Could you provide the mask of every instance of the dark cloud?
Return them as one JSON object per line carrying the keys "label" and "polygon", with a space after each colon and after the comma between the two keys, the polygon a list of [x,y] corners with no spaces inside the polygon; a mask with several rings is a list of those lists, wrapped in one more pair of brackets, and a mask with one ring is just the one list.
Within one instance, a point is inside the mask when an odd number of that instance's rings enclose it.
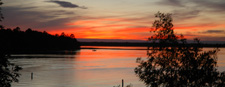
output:
{"label": "dark cloud", "polygon": [[225,1],[223,0],[191,0],[193,3],[197,4],[198,7],[202,7],[215,11],[225,11]]}
{"label": "dark cloud", "polygon": [[180,1],[182,0],[162,0],[158,2],[155,4],[163,5],[176,6],[180,7],[184,7],[184,4]]}
{"label": "dark cloud", "polygon": [[224,45],[225,41],[225,36],[218,37],[214,36],[216,37],[212,36],[207,36],[209,37],[205,36],[201,36],[203,37],[199,37],[201,41],[208,41],[206,42],[213,41],[210,43],[218,43],[218,41],[222,42]]}
{"label": "dark cloud", "polygon": [[225,30],[208,30],[204,32],[201,33],[225,33]]}
{"label": "dark cloud", "polygon": [[190,19],[198,17],[200,12],[201,12],[201,10],[195,7],[189,7],[186,3],[188,2],[185,0],[161,0],[155,3],[161,6],[163,5],[170,6],[176,7],[170,12],[176,17],[174,18],[182,20],[189,19]]}
{"label": "dark cloud", "polygon": [[[189,37],[188,41],[192,43],[194,38],[198,38],[202,41],[200,42],[207,43],[225,43],[225,36],[213,36],[207,35],[209,36],[203,35],[199,35],[195,33],[195,34],[190,32],[186,34],[182,34],[185,36],[183,37]],[[201,33],[203,32],[199,32],[197,33]]]}
{"label": "dark cloud", "polygon": [[[18,26],[22,28],[23,29],[31,28],[34,29],[41,29],[41,31],[45,29],[52,30],[62,29],[66,27],[65,24],[75,20],[79,18],[77,16],[76,14],[72,12],[68,12],[63,10],[59,10],[44,12],[46,11],[37,11],[25,10],[29,8],[8,7],[2,7],[4,16],[5,19],[3,20],[2,24],[7,27],[13,28]],[[61,18],[61,15],[72,15],[74,16],[70,16]],[[50,13],[52,14],[49,14]]]}
{"label": "dark cloud", "polygon": [[225,12],[225,0],[161,0],[155,3],[158,5],[164,5],[184,8],[191,8],[189,7],[196,9],[201,9],[203,11],[218,12]]}
{"label": "dark cloud", "polygon": [[181,8],[183,9],[175,10],[171,13],[173,14],[175,18],[180,19],[182,20],[195,18],[199,16],[199,14],[201,11],[196,9],[190,8]]}
{"label": "dark cloud", "polygon": [[58,1],[52,0],[50,1],[46,1],[49,2],[56,3],[57,4],[61,6],[61,7],[70,8],[81,8],[86,9],[87,7],[77,5],[70,2],[64,1]]}

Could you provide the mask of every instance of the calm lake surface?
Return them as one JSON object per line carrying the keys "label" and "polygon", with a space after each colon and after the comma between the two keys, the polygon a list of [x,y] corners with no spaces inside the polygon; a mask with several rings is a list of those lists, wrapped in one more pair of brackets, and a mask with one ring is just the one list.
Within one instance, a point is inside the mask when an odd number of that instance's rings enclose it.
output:
{"label": "calm lake surface", "polygon": [[[143,58],[147,58],[147,54],[146,47],[109,47],[97,46],[99,47],[93,46],[86,46],[82,48],[105,48],[103,49],[83,49],[76,51],[71,52],[71,51],[65,52],[69,54],[23,54],[11,55],[16,58],[10,61],[24,68],[20,71],[21,75],[19,79],[19,83],[13,83],[11,87],[112,87],[121,84],[121,80],[124,79],[125,85],[132,83],[134,87],[145,87],[144,83],[139,81],[139,79],[134,72],[134,68],[138,65],[135,60],[139,57]],[[218,55],[218,71],[225,71],[225,48],[220,48]],[[204,48],[204,50],[209,50],[214,48]],[[31,74],[33,71],[33,78],[31,81]]]}

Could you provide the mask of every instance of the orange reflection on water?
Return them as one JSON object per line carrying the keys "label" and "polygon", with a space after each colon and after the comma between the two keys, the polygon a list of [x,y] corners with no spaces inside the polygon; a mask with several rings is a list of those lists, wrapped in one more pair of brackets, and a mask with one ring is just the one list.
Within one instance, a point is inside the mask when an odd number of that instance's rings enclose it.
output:
{"label": "orange reflection on water", "polygon": [[[142,83],[138,81],[140,79],[134,75],[134,68],[137,66],[136,59],[138,57],[146,58],[147,56],[146,55],[147,51],[145,50],[122,50],[102,49],[96,49],[96,51],[93,51],[93,49],[81,49],[78,54],[80,54],[75,57],[76,64],[75,62],[74,67],[76,69],[76,73],[74,74],[74,78],[77,78],[76,82],[79,83],[88,82],[88,84],[94,84],[94,86],[105,85],[105,86],[110,85],[109,87],[112,87],[118,84],[120,84],[121,80],[121,79],[125,79],[127,83],[126,84],[128,85],[130,83],[137,85],[144,85],[139,83]],[[86,86],[93,87],[93,85],[92,85],[88,85]],[[115,47],[117,48],[121,48],[126,49],[122,47]],[[125,48],[127,49],[133,49],[135,48]],[[106,48],[108,47],[104,47],[102,48]]]}
{"label": "orange reflection on water", "polygon": [[[135,63],[137,57],[141,57],[146,60],[147,56],[147,50],[123,50],[101,49],[97,49],[94,51],[91,49],[80,49],[76,54],[62,55],[53,55],[56,56],[62,56],[62,58],[27,58],[23,58],[13,59],[14,63],[19,65],[23,67],[23,69],[20,73],[22,74],[19,80],[19,83],[15,83],[12,87],[69,87],[112,87],[116,85],[121,84],[121,80],[124,79],[125,81],[125,85],[132,83],[134,87],[145,87],[144,82],[139,82],[139,78],[134,74],[134,68],[137,67],[137,63]],[[225,67],[225,48],[221,48],[218,54],[218,65],[220,71],[224,71]],[[30,81],[30,73],[34,71],[34,79]],[[135,49],[131,47],[125,48],[127,47],[118,47],[116,48],[131,49]],[[209,50],[213,48],[207,49],[202,50]],[[25,55],[30,55],[29,53]],[[103,47],[106,48],[108,47]]]}
{"label": "orange reflection on water", "polygon": [[147,57],[146,52],[148,51],[144,50],[121,50],[103,49],[96,49],[96,51],[94,51],[90,49],[82,49],[80,52],[80,56],[78,56],[76,57],[76,61],[79,61],[78,67],[75,68],[82,69],[100,69],[120,68],[133,68],[138,65],[135,63],[136,59],[136,58],[141,57],[145,58]]}

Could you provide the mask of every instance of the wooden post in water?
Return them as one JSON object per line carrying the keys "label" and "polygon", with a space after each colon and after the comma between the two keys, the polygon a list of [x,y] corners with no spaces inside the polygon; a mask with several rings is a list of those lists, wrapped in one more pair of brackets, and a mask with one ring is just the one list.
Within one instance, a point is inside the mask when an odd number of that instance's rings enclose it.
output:
{"label": "wooden post in water", "polygon": [[33,71],[31,74],[31,80],[33,80]]}
{"label": "wooden post in water", "polygon": [[124,87],[124,80],[122,78],[122,87]]}

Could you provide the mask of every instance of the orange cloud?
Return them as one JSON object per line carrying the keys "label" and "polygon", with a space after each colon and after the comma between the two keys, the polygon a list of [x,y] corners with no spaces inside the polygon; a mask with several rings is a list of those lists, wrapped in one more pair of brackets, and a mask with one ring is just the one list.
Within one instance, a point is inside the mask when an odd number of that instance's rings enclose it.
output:
{"label": "orange cloud", "polygon": [[[50,31],[51,34],[57,34],[55,33],[61,34],[61,32],[63,32],[67,34],[75,34],[75,37],[78,38],[84,38],[101,39],[137,39],[146,40],[147,36],[150,35],[149,32],[149,28],[145,27],[128,28],[114,29],[109,29],[101,30],[85,27],[79,27],[75,28],[59,30]],[[116,26],[124,26],[122,25],[111,25],[111,27]]]}
{"label": "orange cloud", "polygon": [[195,30],[193,31],[198,30],[204,30],[216,28],[225,28],[225,24],[216,25],[212,24],[202,24],[204,25],[199,25],[189,26],[183,27],[177,26],[179,27],[174,27],[174,29],[182,29]]}
{"label": "orange cloud", "polygon": [[64,32],[70,34],[72,33],[75,34],[76,38],[87,38],[104,39],[140,39],[147,38],[142,34],[148,32],[149,34],[149,28],[145,27],[135,27],[133,26],[137,26],[134,22],[130,21],[126,20],[128,19],[118,18],[102,18],[104,19],[99,19],[83,20],[77,21],[73,23],[69,23],[65,25],[68,26],[77,26],[73,28],[72,27],[67,29],[50,31],[51,35],[52,34]]}
{"label": "orange cloud", "polygon": [[[75,34],[75,37],[78,38],[82,38],[101,39],[132,39],[145,40],[153,34],[149,33],[151,26],[151,24],[140,19],[134,19],[116,18],[99,18],[101,19],[96,19],[82,20],[71,23],[68,23],[65,25],[69,27],[66,29],[56,30],[48,31],[52,34],[57,34],[55,33],[61,34],[59,33],[64,32],[68,34]],[[178,34],[184,34],[185,38],[189,39],[192,38],[197,37],[196,33],[192,33],[191,35],[187,32],[197,32],[206,30],[210,29],[221,28],[225,28],[225,25],[223,24],[200,24],[202,25],[193,24],[194,26],[180,25],[178,25],[174,26],[175,32]],[[145,26],[150,26],[148,27],[143,27]],[[188,24],[188,25],[192,25],[192,24]],[[143,22],[140,24],[138,23]]]}

